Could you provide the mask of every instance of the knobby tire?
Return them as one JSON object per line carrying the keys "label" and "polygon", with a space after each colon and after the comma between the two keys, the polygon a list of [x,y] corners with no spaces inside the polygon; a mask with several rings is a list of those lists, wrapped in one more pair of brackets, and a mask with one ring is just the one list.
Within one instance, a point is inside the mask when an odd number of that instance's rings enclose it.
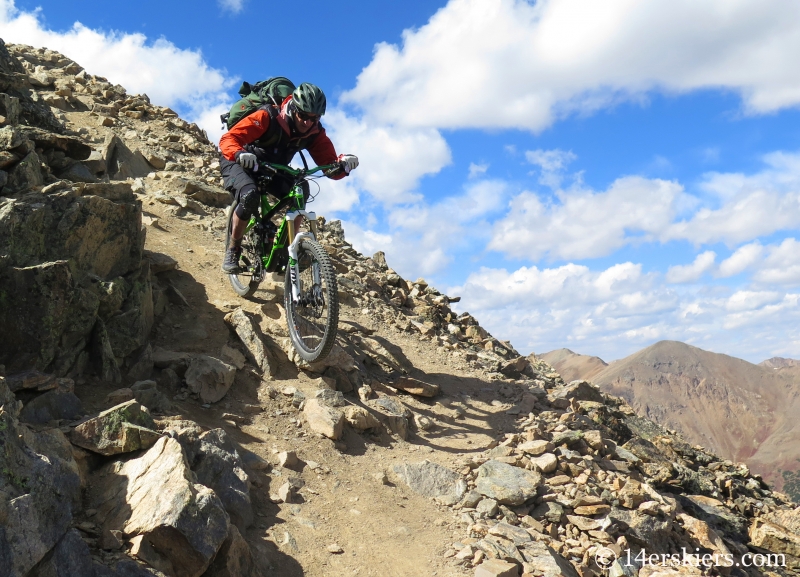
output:
{"label": "knobby tire", "polygon": [[[307,306],[293,301],[290,266],[286,267],[284,301],[290,338],[295,349],[302,359],[310,363],[324,359],[330,352],[335,342],[338,324],[339,309],[336,276],[328,254],[318,243],[309,239],[303,239],[298,246],[298,264],[301,287],[301,295],[307,296],[317,289],[324,299],[324,305],[313,305]],[[321,287],[315,288],[313,281],[312,266],[315,262],[319,265]]]}

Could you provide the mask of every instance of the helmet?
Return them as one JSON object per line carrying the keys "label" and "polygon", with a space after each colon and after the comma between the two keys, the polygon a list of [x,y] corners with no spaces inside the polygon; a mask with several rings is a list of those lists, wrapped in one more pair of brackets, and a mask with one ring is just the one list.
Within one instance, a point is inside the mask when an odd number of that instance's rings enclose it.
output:
{"label": "helmet", "polygon": [[325,113],[326,107],[326,97],[320,88],[310,83],[303,83],[293,91],[292,98],[297,109],[308,114],[312,114],[321,116]]}

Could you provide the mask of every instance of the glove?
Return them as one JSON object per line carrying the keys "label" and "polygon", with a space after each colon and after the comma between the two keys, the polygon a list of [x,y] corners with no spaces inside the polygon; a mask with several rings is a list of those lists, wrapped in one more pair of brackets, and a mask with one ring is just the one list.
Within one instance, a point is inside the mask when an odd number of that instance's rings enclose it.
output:
{"label": "glove", "polygon": [[358,159],[355,155],[349,154],[342,154],[337,158],[346,174],[348,174],[359,165]]}
{"label": "glove", "polygon": [[246,152],[240,152],[237,156],[236,160],[243,168],[248,169],[253,169],[256,165],[256,155],[252,153]]}

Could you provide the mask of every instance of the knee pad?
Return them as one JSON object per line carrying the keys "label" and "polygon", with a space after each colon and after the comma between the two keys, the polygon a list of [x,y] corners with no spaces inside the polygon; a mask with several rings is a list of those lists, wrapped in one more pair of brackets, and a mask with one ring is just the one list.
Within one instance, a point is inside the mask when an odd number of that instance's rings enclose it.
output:
{"label": "knee pad", "polygon": [[239,197],[239,202],[235,210],[238,217],[244,220],[249,220],[254,212],[258,210],[260,195],[254,187],[248,187],[240,192]]}

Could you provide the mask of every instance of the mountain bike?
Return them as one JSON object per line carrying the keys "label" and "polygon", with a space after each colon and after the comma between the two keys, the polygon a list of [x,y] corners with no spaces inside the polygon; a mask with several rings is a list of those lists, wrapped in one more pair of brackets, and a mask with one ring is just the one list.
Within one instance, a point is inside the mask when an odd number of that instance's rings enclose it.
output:
{"label": "mountain bike", "polygon": [[[300,169],[278,164],[259,162],[255,176],[261,199],[259,210],[248,222],[242,241],[242,254],[238,272],[228,275],[233,290],[242,297],[252,296],[268,273],[284,273],[284,302],[290,338],[299,356],[308,362],[321,360],[328,355],[334,344],[337,332],[339,307],[335,272],[328,255],[316,240],[318,228],[315,212],[306,211],[306,203],[312,200],[309,196],[309,182],[341,169],[340,163]],[[289,194],[274,204],[270,203],[267,191],[268,184],[275,177],[288,178],[292,183]],[[232,216],[237,204],[235,199],[229,209],[227,226],[226,247],[230,244]],[[271,219],[283,209],[287,210],[277,227]],[[307,224],[309,231],[299,231],[304,220]]]}

